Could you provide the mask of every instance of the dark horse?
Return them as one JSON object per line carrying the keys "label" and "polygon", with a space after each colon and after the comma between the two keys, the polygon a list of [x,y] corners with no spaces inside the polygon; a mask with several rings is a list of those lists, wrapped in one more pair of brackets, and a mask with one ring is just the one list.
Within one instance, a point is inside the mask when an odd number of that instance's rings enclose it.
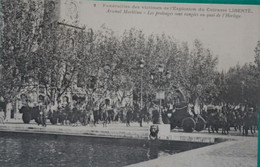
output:
{"label": "dark horse", "polygon": [[68,118],[70,122],[71,123],[75,125],[79,120],[80,122],[81,111],[76,108],[74,108],[73,108],[71,113],[70,111]]}
{"label": "dark horse", "polygon": [[248,134],[248,130],[251,130],[251,134],[254,134],[255,133],[255,129],[258,123],[258,116],[257,112],[253,112],[253,108],[250,108],[252,109],[248,109],[250,110],[246,112],[243,117],[243,135],[247,136]]}
{"label": "dark horse", "polygon": [[256,132],[257,127],[258,129],[258,121],[259,117],[258,119],[259,115],[258,117],[258,112],[254,111],[252,114],[251,124],[250,131],[251,129],[251,134],[257,133]]}
{"label": "dark horse", "polygon": [[108,117],[107,120],[109,124],[114,121],[114,119],[115,113],[113,109],[108,109],[110,110],[107,110]]}
{"label": "dark horse", "polygon": [[208,131],[210,134],[212,130],[213,134],[214,132],[218,133],[220,127],[222,130],[222,134],[228,134],[230,129],[229,127],[230,125],[228,121],[228,111],[224,110],[220,110],[216,107],[212,107],[214,108],[209,108],[207,111],[207,123]]}
{"label": "dark horse", "polygon": [[24,123],[29,124],[31,120],[35,120],[35,121],[38,125],[42,124],[40,125],[46,126],[46,119],[44,113],[40,108],[39,106],[33,107],[24,106],[18,111],[23,114],[22,117]]}
{"label": "dark horse", "polygon": [[58,122],[59,116],[59,112],[54,110],[53,112],[51,111],[48,112],[48,119],[50,120],[51,124],[57,124]]}
{"label": "dark horse", "polygon": [[219,114],[217,108],[211,108],[207,110],[207,123],[208,131],[210,134],[212,130],[213,134],[215,130],[217,134],[218,133],[219,127],[219,122],[220,124],[219,118]]}
{"label": "dark horse", "polygon": [[240,133],[242,129],[241,129],[243,125],[243,113],[241,109],[240,108],[238,109],[233,109],[234,111],[233,110],[235,117],[235,124],[234,129],[237,130],[238,129]]}

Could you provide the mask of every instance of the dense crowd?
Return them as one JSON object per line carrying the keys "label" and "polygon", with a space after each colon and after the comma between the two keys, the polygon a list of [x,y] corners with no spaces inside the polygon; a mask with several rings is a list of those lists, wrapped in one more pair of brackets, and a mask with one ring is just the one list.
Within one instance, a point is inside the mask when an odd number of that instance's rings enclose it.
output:
{"label": "dense crowd", "polygon": [[[130,106],[132,105],[127,104],[123,107],[117,107],[103,104],[95,107],[87,107],[89,106],[82,107],[79,105],[70,106],[72,105],[67,105],[63,107],[60,107],[56,110],[49,109],[48,107],[43,106],[39,106],[31,108],[24,106],[20,109],[20,113],[23,113],[23,118],[25,121],[25,123],[29,123],[29,120],[34,119],[41,124],[46,125],[46,119],[49,119],[52,124],[71,125],[81,125],[85,126],[87,125],[96,126],[96,124],[102,123],[104,127],[112,122],[117,122],[126,123],[126,126],[131,126],[131,122],[139,122],[141,127],[143,121],[148,122],[155,121],[159,115],[158,111],[158,107],[159,106],[155,105],[149,108],[145,106],[141,111],[139,105]],[[32,116],[31,118],[26,118],[30,115],[35,115],[36,112],[36,116]]]}
{"label": "dense crowd", "polygon": [[[228,134],[231,128],[239,131],[244,135],[248,135],[248,130],[250,130],[253,135],[258,126],[258,108],[249,107],[248,105],[227,105],[221,106],[211,105],[203,106],[199,113],[194,111],[194,106],[183,104],[182,106],[172,105],[167,105],[161,108],[157,105],[152,103],[151,105],[145,105],[141,110],[139,104],[130,105],[129,103],[122,107],[118,107],[104,104],[97,105],[93,107],[77,105],[67,105],[63,107],[58,107],[56,110],[51,107],[43,106],[38,106],[34,107],[24,106],[18,111],[23,114],[22,118],[25,123],[30,123],[31,120],[35,120],[40,125],[46,126],[47,119],[49,119],[50,123],[56,125],[69,125],[76,126],[80,125],[85,126],[89,125],[92,126],[96,126],[96,124],[103,124],[104,127],[113,122],[125,123],[127,126],[131,126],[131,122],[139,122],[140,126],[142,126],[143,122],[151,122],[154,124],[158,123],[161,111],[162,122],[166,124],[171,124],[171,129],[178,127],[183,127],[183,118],[189,117],[196,121],[200,120],[202,123],[201,128],[203,129],[207,128],[209,133],[219,132],[220,128],[223,134]],[[0,111],[0,122],[4,123],[5,116],[4,111]],[[196,127],[200,124],[196,123]],[[205,121],[205,126],[203,125]]]}

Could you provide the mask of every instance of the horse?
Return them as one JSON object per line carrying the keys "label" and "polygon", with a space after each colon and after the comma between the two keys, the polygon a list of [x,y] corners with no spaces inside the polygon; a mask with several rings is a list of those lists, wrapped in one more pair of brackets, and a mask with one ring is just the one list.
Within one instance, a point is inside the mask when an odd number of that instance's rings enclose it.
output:
{"label": "horse", "polygon": [[222,134],[229,134],[229,123],[227,118],[226,113],[222,112],[219,114],[219,125],[222,129]]}
{"label": "horse", "polygon": [[258,116],[259,117],[257,112],[254,111],[252,114],[251,120],[251,124],[250,128],[251,134],[257,133],[256,132],[257,127],[258,129],[258,118],[259,120]]}
{"label": "horse", "polygon": [[242,133],[243,137],[244,135],[247,136],[248,135],[248,131],[251,125],[251,116],[252,118],[251,113],[248,112],[247,111],[243,117],[243,126],[242,131],[243,129]]}
{"label": "horse", "polygon": [[229,109],[227,106],[223,106],[221,109],[221,112],[219,114],[219,126],[220,126],[222,130],[222,134],[229,134],[230,126],[233,119],[232,111],[231,113]]}
{"label": "horse", "polygon": [[109,109],[108,111],[107,109],[108,119],[108,123],[112,123],[110,122],[114,121],[114,119],[115,113],[113,109]]}
{"label": "horse", "polygon": [[208,131],[210,134],[212,130],[213,134],[215,130],[217,134],[218,133],[219,127],[219,114],[217,109],[215,108],[211,109],[208,109],[207,112],[207,123]]}
{"label": "horse", "polygon": [[255,132],[254,126],[255,128],[258,122],[258,116],[257,112],[253,112],[253,108],[250,108],[249,111],[246,112],[243,117],[243,130],[242,135],[248,136],[246,135],[248,135],[248,131],[250,128],[251,134],[252,134],[256,133]]}
{"label": "horse", "polygon": [[88,123],[88,115],[86,111],[81,111],[79,118],[79,123],[80,121],[81,125],[86,126]]}
{"label": "horse", "polygon": [[81,114],[80,110],[76,109],[78,108],[73,108],[68,117],[69,120],[71,124],[76,125],[78,125],[76,123],[80,120],[80,116]]}
{"label": "horse", "polygon": [[66,111],[62,110],[58,111],[57,115],[58,113],[58,124],[59,122],[62,126],[63,125],[67,124],[68,115]]}
{"label": "horse", "polygon": [[54,111],[49,110],[48,115],[47,119],[48,118],[50,121],[52,125],[53,123],[53,125],[58,123],[59,116],[59,112],[54,110]]}
{"label": "horse", "polygon": [[236,131],[238,128],[239,132],[241,132],[242,129],[241,129],[243,125],[243,117],[242,110],[240,109],[234,109],[235,119],[235,127],[234,127]]}
{"label": "horse", "polygon": [[37,124],[40,125],[47,127],[46,126],[46,119],[45,115],[46,116],[44,112],[44,109],[39,107],[40,106],[36,106],[36,107],[29,108],[32,118],[33,119],[34,119]]}
{"label": "horse", "polygon": [[229,124],[229,129],[227,130],[230,130],[230,127],[234,127],[235,131],[236,131],[238,127],[236,126],[238,126],[237,123],[237,117],[234,109],[228,108],[227,112],[226,113],[227,121]]}
{"label": "horse", "polygon": [[46,126],[46,120],[45,115],[42,108],[41,110],[39,106],[34,107],[24,106],[20,108],[19,112],[23,114],[22,118],[25,124],[26,123],[30,123],[31,120],[35,120],[35,122],[39,125],[41,124],[42,126]]}

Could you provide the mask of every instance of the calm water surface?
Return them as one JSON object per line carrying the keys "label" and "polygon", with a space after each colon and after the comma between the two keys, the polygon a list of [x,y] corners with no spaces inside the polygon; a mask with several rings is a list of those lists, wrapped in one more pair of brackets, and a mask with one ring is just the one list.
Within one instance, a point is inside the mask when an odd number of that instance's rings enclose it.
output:
{"label": "calm water surface", "polygon": [[9,134],[0,134],[0,166],[9,167],[19,166],[24,167],[31,166],[35,167],[52,166],[68,166],[73,167],[77,166],[92,167],[117,167],[136,163],[156,158],[159,156],[163,156],[182,151],[180,149],[170,150],[161,148],[155,145],[150,146],[148,142],[134,140],[112,139],[77,137],[66,136],[48,135],[16,134],[11,135]]}

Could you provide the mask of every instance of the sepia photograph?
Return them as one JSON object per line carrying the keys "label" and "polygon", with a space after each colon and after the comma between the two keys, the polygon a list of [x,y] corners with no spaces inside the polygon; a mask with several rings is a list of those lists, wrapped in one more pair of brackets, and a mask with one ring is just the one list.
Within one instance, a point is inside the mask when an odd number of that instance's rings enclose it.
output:
{"label": "sepia photograph", "polygon": [[260,5],[252,5],[185,3],[72,0],[1,0],[0,11],[0,51],[0,167],[7,167],[124,167],[258,167],[258,142],[260,58]]}

